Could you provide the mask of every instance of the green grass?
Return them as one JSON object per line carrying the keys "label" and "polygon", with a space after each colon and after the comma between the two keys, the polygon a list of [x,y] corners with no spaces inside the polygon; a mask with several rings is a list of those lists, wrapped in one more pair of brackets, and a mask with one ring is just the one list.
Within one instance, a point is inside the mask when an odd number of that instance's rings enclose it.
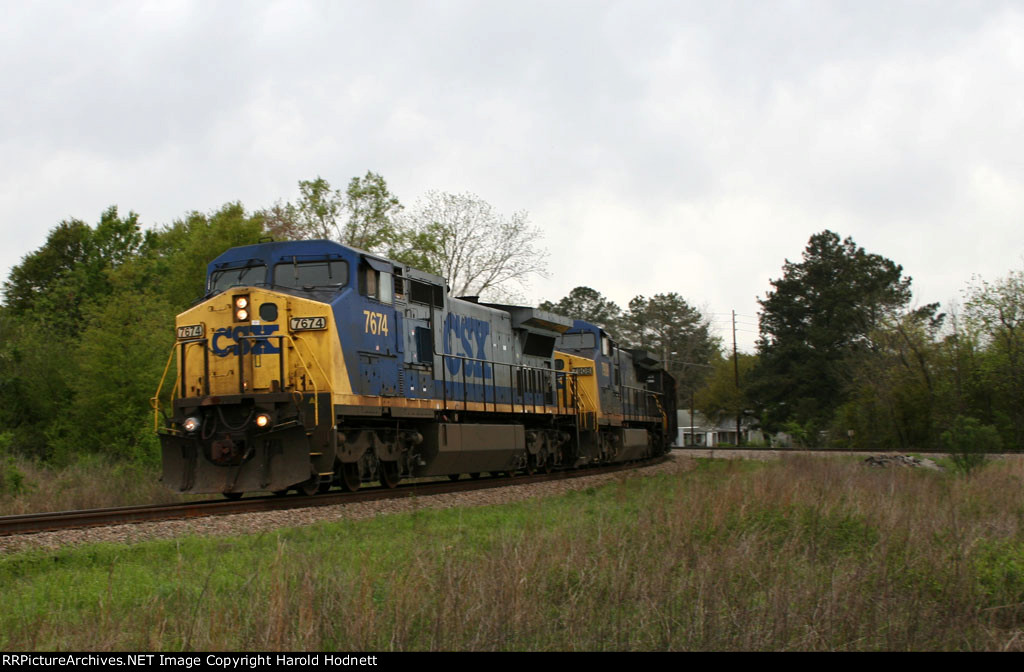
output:
{"label": "green grass", "polygon": [[[203,497],[181,495],[170,490],[161,483],[158,466],[147,466],[115,461],[106,457],[84,455],[72,464],[57,468],[31,460],[0,455],[0,515],[12,515],[32,513],[186,501]],[[15,480],[18,487],[9,487]]]}
{"label": "green grass", "polygon": [[1024,462],[1009,460],[987,467],[969,480],[927,470],[871,469],[852,461],[797,457],[773,463],[701,460],[686,474],[625,480],[560,496],[499,506],[413,512],[232,538],[191,538],[123,545],[93,545],[53,552],[33,551],[0,556],[0,649],[322,650],[1022,650],[1024,632]]}

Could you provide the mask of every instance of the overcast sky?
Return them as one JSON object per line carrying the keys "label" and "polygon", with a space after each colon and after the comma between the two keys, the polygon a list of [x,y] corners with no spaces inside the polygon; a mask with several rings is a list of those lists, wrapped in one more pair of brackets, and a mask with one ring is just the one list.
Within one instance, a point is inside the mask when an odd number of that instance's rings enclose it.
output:
{"label": "overcast sky", "polygon": [[209,211],[239,199],[250,211],[298,197],[297,181],[322,176],[337,187],[370,169],[381,174],[407,207],[429,190],[474,193],[505,213],[525,209],[550,253],[550,278],[534,280],[526,294],[531,301],[558,300],[577,285],[588,285],[625,306],[632,296],[674,291],[711,313],[726,337],[730,310],[740,314],[740,348],[753,349],[758,305],[787,258],[797,261],[811,234],[829,228],[904,266],[920,303],[955,300],[974,273],[993,280],[1024,264],[1024,2],[769,1],[637,2],[502,1],[131,2],[0,0],[0,271],[3,277],[62,220],[75,217],[95,225],[106,206],[138,212],[146,226],[164,225],[192,210]]}

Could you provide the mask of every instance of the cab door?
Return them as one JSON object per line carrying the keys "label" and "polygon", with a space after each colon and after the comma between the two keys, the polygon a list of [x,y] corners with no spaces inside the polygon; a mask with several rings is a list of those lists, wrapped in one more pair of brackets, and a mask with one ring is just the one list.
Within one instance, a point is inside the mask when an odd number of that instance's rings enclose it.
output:
{"label": "cab door", "polygon": [[401,393],[400,362],[398,355],[403,349],[398,344],[403,330],[394,307],[393,268],[390,263],[364,255],[359,274],[361,301],[357,304],[359,308],[352,317],[357,322],[359,361],[359,388],[362,393],[374,396],[395,396]]}

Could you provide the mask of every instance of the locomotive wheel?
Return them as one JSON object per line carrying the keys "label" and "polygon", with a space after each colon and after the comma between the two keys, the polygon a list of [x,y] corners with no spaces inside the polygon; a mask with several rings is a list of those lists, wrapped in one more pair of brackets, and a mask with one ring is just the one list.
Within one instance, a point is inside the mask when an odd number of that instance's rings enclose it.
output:
{"label": "locomotive wheel", "polygon": [[547,455],[540,466],[541,471],[545,474],[549,474],[553,471],[554,455]]}
{"label": "locomotive wheel", "polygon": [[529,476],[534,474],[536,470],[536,466],[537,457],[534,455],[528,455],[527,458],[526,465],[524,469],[525,473]]}
{"label": "locomotive wheel", "polygon": [[350,463],[342,463],[340,466],[340,478],[342,489],[347,492],[354,492],[359,489],[361,482],[358,462],[352,462]]}
{"label": "locomotive wheel", "polygon": [[401,478],[397,461],[380,461],[380,480],[382,485],[389,489],[396,488]]}
{"label": "locomotive wheel", "polygon": [[311,479],[301,484],[296,487],[299,493],[309,496],[317,494],[320,486],[318,478],[311,478]]}
{"label": "locomotive wheel", "polygon": [[238,492],[227,492],[223,494],[226,499],[232,500],[236,500],[241,498],[244,493]]}
{"label": "locomotive wheel", "polygon": [[332,486],[331,482],[321,482],[318,487],[318,493],[323,494],[328,493]]}
{"label": "locomotive wheel", "polygon": [[449,474],[448,477],[452,482],[460,480],[461,474]]}
{"label": "locomotive wheel", "polygon": [[470,478],[474,480],[478,480],[481,476],[481,472],[474,472],[469,474]]}
{"label": "locomotive wheel", "polygon": [[277,490],[273,491],[272,494],[278,497],[282,497],[288,494],[288,489],[286,488],[287,489]]}

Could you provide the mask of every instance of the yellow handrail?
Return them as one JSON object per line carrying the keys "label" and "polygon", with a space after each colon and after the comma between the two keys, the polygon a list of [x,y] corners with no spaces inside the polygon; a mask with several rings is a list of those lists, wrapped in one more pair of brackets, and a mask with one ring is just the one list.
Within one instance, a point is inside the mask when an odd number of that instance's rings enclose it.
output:
{"label": "yellow handrail", "polygon": [[[315,421],[319,425],[319,388],[310,368],[298,347],[298,342],[302,339],[286,334],[281,335],[291,343],[301,365],[314,389],[314,401]],[[176,350],[181,344],[177,343],[172,346],[155,395],[149,400],[154,412],[154,432],[159,431],[159,397],[175,354]],[[330,380],[312,349],[307,346],[311,360],[327,383],[328,390],[331,389]],[[176,397],[181,381],[176,379],[171,395],[172,400]]]}
{"label": "yellow handrail", "polygon": [[[293,338],[290,334],[282,334],[292,345],[295,352],[298,357],[301,364],[314,388],[314,400],[315,422],[318,427],[319,424],[319,401],[318,388],[316,381],[297,346],[300,337]],[[311,348],[307,345],[311,359],[316,365],[328,386],[328,391],[332,391],[329,378]]]}
{"label": "yellow handrail", "polygon": [[599,404],[589,395],[589,392],[585,386],[579,384],[579,380],[577,377],[577,383],[578,395],[588,408],[592,408],[598,411],[600,410]]}
{"label": "yellow handrail", "polygon": [[662,416],[663,420],[663,427],[667,433],[667,431],[669,426],[668,415],[661,403],[658,393],[653,395],[655,401]]}
{"label": "yellow handrail", "polygon": [[[159,397],[161,390],[172,360],[173,360],[176,348],[179,344],[176,342],[171,348],[167,362],[154,397],[150,399],[151,406],[154,410],[154,432],[159,431]],[[178,382],[176,379],[175,386],[172,390],[172,401],[174,394],[178,387]]]}

